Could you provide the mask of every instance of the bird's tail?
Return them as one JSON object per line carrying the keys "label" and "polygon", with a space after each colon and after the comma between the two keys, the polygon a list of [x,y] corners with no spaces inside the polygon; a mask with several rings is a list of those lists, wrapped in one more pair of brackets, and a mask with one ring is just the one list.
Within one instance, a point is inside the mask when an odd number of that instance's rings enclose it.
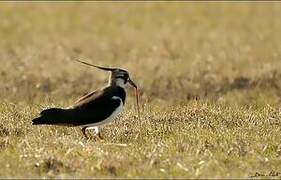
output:
{"label": "bird's tail", "polygon": [[67,110],[69,109],[52,108],[50,109],[43,110],[40,114],[40,117],[36,118],[32,120],[33,124],[32,122],[33,125],[48,124],[58,125],[61,124],[65,124],[70,114],[71,113]]}

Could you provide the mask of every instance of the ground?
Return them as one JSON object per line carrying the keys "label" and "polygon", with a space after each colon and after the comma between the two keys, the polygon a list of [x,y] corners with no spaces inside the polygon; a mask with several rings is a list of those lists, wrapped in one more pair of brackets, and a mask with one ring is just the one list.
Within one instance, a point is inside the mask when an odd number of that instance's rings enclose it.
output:
{"label": "ground", "polygon": [[[281,42],[280,3],[265,3],[231,2],[223,3],[159,2],[155,3],[147,2],[89,2],[85,3],[75,2],[24,2],[0,2],[0,63],[0,99],[0,177],[185,177],[189,178],[204,177],[251,177],[256,176],[281,177]],[[73,59],[80,59],[99,65],[126,68],[130,73],[131,77],[141,89],[141,119],[137,118],[133,88],[127,88],[128,96],[123,113],[113,122],[102,127],[101,134],[104,140],[85,139],[78,127],[31,126],[31,121],[41,110],[51,107],[67,107],[84,94],[105,85],[108,78],[107,73],[76,63]]]}

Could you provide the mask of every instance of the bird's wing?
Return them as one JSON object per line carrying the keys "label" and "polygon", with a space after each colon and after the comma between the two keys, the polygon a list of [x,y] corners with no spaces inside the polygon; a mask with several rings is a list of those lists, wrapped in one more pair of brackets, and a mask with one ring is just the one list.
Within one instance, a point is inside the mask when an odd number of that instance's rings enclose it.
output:
{"label": "bird's wing", "polygon": [[69,124],[76,125],[82,125],[96,123],[100,122],[104,120],[112,114],[116,109],[116,108],[120,106],[122,102],[122,100],[117,98],[113,98],[114,94],[116,91],[116,89],[108,88],[104,88],[104,89],[93,92],[83,97],[77,102],[73,108],[69,109],[69,112],[71,112],[71,116],[69,116],[68,120]]}
{"label": "bird's wing", "polygon": [[107,94],[107,95],[101,94],[103,95],[98,96],[94,101],[90,101],[86,103],[82,103],[74,108],[65,109],[55,108],[47,109],[41,112],[39,117],[33,119],[33,125],[42,124],[48,124],[57,125],[72,126],[87,125],[99,123],[108,118],[121,104],[121,99],[115,98]]}
{"label": "bird's wing", "polygon": [[62,109],[54,108],[42,111],[39,117],[33,120],[33,124],[44,124],[67,125],[77,126],[82,125],[88,125],[92,124],[99,123],[108,118],[122,103],[122,98],[118,98],[119,96],[113,97],[119,93],[119,95],[125,93],[124,90],[119,92],[118,88],[106,87],[106,88],[92,92],[84,96],[78,100],[72,108]]}
{"label": "bird's wing", "polygon": [[100,90],[96,90],[89,93],[81,97],[74,103],[73,108],[80,106],[85,103],[93,100],[100,97],[102,95],[104,90],[102,89]]}

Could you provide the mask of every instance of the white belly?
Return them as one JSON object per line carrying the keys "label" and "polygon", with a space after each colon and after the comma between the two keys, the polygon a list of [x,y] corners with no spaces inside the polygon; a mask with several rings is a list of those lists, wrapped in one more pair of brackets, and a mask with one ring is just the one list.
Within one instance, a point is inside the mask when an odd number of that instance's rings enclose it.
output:
{"label": "white belly", "polygon": [[83,127],[93,127],[98,126],[111,122],[113,119],[114,121],[114,118],[122,112],[123,108],[123,103],[121,98],[116,96],[113,96],[112,99],[118,99],[120,100],[120,104],[113,112],[109,117],[102,121],[97,123],[94,123],[81,126]]}

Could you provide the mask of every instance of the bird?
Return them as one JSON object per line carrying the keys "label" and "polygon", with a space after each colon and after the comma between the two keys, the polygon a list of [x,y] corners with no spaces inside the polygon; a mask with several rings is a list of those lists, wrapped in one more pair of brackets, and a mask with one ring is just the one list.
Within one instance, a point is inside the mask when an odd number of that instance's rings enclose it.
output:
{"label": "bird", "polygon": [[139,95],[137,86],[131,79],[128,71],[120,68],[112,68],[95,65],[79,60],[75,60],[86,65],[110,72],[109,80],[108,81],[108,85],[104,87],[91,92],[80,98],[71,106],[67,108],[50,108],[42,111],[38,117],[32,120],[32,125],[49,125],[72,126],[80,126],[83,134],[87,138],[86,130],[90,129],[94,129],[96,135],[101,138],[99,128],[99,126],[103,125],[112,121],[117,115],[121,113],[125,104],[126,97],[126,93],[125,89],[128,83],[135,88],[136,101],[137,105],[138,115],[139,118]]}

